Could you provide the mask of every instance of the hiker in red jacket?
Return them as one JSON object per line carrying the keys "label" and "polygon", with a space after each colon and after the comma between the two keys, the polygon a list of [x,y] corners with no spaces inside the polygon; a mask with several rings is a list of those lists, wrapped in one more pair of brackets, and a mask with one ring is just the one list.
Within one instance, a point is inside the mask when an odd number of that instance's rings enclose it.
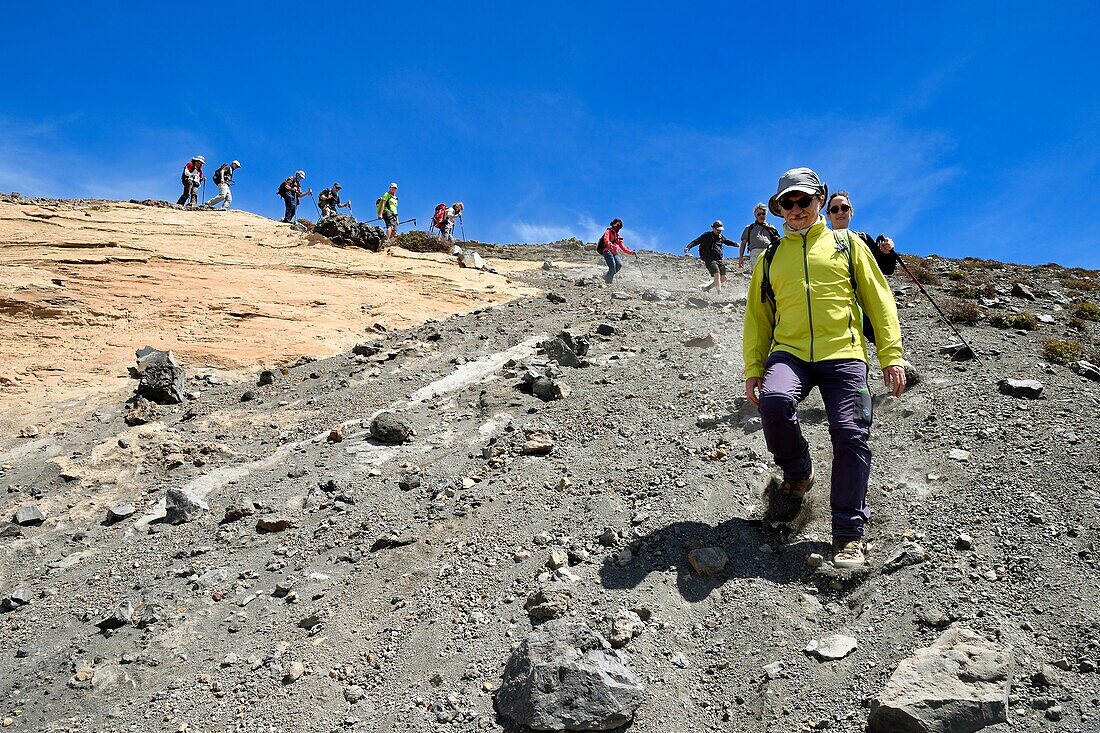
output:
{"label": "hiker in red jacket", "polygon": [[200,155],[192,158],[185,166],[181,175],[181,181],[183,185],[183,193],[176,203],[181,206],[190,204],[193,208],[197,203],[198,190],[205,178],[202,169],[205,163],[204,157]]}
{"label": "hiker in red jacket", "polygon": [[627,248],[620,234],[623,224],[621,219],[616,218],[612,220],[598,242],[597,250],[603,257],[608,267],[608,272],[604,276],[605,282],[611,284],[623,265],[620,254],[629,254],[637,256],[636,252]]}

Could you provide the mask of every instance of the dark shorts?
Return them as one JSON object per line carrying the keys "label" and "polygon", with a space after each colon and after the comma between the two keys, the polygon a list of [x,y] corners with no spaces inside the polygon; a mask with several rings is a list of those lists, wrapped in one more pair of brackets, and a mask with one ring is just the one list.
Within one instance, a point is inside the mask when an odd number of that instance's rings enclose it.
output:
{"label": "dark shorts", "polygon": [[398,224],[398,216],[385,213],[383,216],[383,220],[387,227],[391,227],[396,228]]}
{"label": "dark shorts", "polygon": [[719,274],[726,275],[726,268],[723,260],[704,260],[704,263],[708,271],[712,275]]}

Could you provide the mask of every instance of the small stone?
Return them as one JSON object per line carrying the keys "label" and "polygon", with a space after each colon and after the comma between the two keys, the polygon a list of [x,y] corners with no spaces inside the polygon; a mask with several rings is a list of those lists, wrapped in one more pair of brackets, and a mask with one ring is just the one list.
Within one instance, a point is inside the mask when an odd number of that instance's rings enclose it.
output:
{"label": "small stone", "polygon": [[293,522],[288,518],[284,516],[272,515],[258,517],[256,528],[258,532],[267,532],[272,533],[285,531],[293,526]]}
{"label": "small stone", "polygon": [[1036,301],[1036,296],[1026,285],[1017,282],[1013,284],[1011,291],[1011,295],[1023,298],[1030,301]]}
{"label": "small stone", "polygon": [[401,444],[410,440],[417,434],[408,423],[394,412],[382,412],[373,418],[370,425],[370,432],[373,438],[381,442],[391,444]]}
{"label": "small stone", "polygon": [[247,390],[241,394],[240,401],[243,402],[248,402],[254,400],[256,396],[255,392],[251,390]]}
{"label": "small stone", "polygon": [[129,601],[123,601],[107,616],[96,623],[97,627],[104,631],[120,628],[131,623],[135,610],[133,604]]}
{"label": "small stone", "polygon": [[547,298],[550,302],[558,304],[562,304],[567,302],[566,298],[558,293],[552,291],[547,293]]}
{"label": "small stone", "polygon": [[531,385],[532,394],[544,401],[553,401],[566,398],[571,395],[572,391],[570,387],[551,378],[543,376],[535,378]]}
{"label": "small stone", "polygon": [[31,526],[43,524],[46,516],[40,508],[36,505],[24,505],[17,510],[13,516],[12,522],[17,525],[22,526]]}
{"label": "small stone", "polygon": [[962,449],[955,448],[950,450],[948,456],[952,460],[964,462],[969,460],[970,456],[970,452]]}
{"label": "small stone", "polygon": [[132,503],[127,503],[108,508],[106,521],[109,525],[132,516],[136,512]]}
{"label": "small stone", "polygon": [[265,369],[260,372],[257,382],[258,386],[265,386],[274,384],[275,380],[275,371]]}
{"label": "small stone", "polygon": [[529,455],[547,455],[554,449],[554,441],[546,430],[524,430],[525,434],[526,440],[522,447],[522,453]]}
{"label": "small stone", "polygon": [[556,547],[550,550],[549,557],[547,563],[547,567],[554,570],[568,566],[568,554],[564,549]]}
{"label": "small stone", "polygon": [[1024,379],[1002,379],[998,384],[999,391],[1003,394],[1014,397],[1029,399],[1036,399],[1040,398],[1043,392],[1043,386],[1038,380]]}
{"label": "small stone", "polygon": [[822,555],[818,553],[811,553],[807,558],[807,566],[814,569],[819,568],[823,565],[824,559]]}
{"label": "small stone", "polygon": [[191,521],[210,510],[208,504],[191,491],[173,486],[166,491],[166,509],[165,522],[172,524],[179,524]]}
{"label": "small stone", "polygon": [[715,575],[722,572],[728,562],[728,557],[724,551],[715,547],[704,547],[689,551],[688,561],[697,574],[704,577]]}
{"label": "small stone", "polygon": [[525,603],[525,609],[532,621],[545,621],[564,617],[568,612],[572,596],[571,592],[567,588],[561,587],[559,588],[547,588],[538,590],[529,596]]}
{"label": "small stone", "polygon": [[955,545],[958,550],[969,550],[973,548],[974,542],[971,536],[962,532],[956,538]]}
{"label": "small stone", "polygon": [[1064,671],[1068,671],[1072,670],[1072,664],[1068,658],[1063,657],[1058,659],[1051,662],[1051,665],[1059,669]]}
{"label": "small stone", "polygon": [[39,430],[37,426],[29,425],[31,426],[26,426],[20,429],[19,434],[20,438],[35,438],[39,436]]}
{"label": "small stone", "polygon": [[344,438],[344,425],[336,425],[331,429],[327,439],[329,442],[336,443],[342,442]]}
{"label": "small stone", "polygon": [[859,646],[856,637],[840,634],[831,634],[819,639],[811,640],[804,651],[822,661],[833,661],[842,659],[852,653]]}
{"label": "small stone", "polygon": [[927,551],[919,544],[915,542],[903,541],[893,550],[881,569],[884,574],[891,574],[900,570],[905,567],[922,563],[929,557]]}
{"label": "small stone", "polygon": [[287,671],[284,675],[282,682],[285,685],[290,685],[297,681],[304,673],[305,669],[303,664],[298,661],[293,661],[289,666]]}
{"label": "small stone", "polygon": [[613,335],[617,332],[615,327],[612,325],[607,323],[603,323],[597,326],[596,333],[603,336],[609,336]]}
{"label": "small stone", "polygon": [[15,610],[31,603],[33,595],[30,589],[26,588],[17,588],[0,601],[0,609],[7,611]]}
{"label": "small stone", "polygon": [[353,704],[358,702],[365,697],[365,689],[359,685],[352,685],[344,689],[344,697],[346,701]]}
{"label": "small stone", "polygon": [[612,621],[608,638],[613,648],[624,648],[632,639],[640,634],[644,628],[644,623],[638,614],[632,611],[620,611]]}
{"label": "small stone", "polygon": [[784,662],[780,661],[775,661],[764,666],[765,677],[769,680],[774,680],[780,678],[784,669]]}

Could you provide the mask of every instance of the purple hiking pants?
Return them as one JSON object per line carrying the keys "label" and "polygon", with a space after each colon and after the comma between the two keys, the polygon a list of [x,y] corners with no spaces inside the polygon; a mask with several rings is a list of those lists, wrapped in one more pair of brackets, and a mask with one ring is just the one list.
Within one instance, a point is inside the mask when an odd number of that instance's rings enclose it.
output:
{"label": "purple hiking pants", "polygon": [[797,414],[797,406],[816,385],[820,390],[828,418],[833,449],[831,493],[832,534],[841,537],[861,537],[870,514],[866,502],[871,456],[868,442],[872,417],[872,404],[867,382],[867,364],[860,359],[843,359],[809,363],[801,360],[786,352],[776,351],[767,359],[759,409],[767,446],[786,477],[800,478],[810,474],[812,464],[808,444],[803,436]]}

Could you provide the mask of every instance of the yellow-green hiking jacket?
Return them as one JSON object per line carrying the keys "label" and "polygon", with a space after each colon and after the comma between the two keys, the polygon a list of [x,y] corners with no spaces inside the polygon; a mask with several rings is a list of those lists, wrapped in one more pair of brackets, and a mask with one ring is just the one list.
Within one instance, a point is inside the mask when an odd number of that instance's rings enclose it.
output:
{"label": "yellow-green hiking jacket", "polygon": [[[743,352],[746,378],[763,376],[766,359],[774,351],[785,351],[806,362],[856,358],[868,361],[859,306],[868,314],[876,334],[879,361],[883,367],[902,364],[902,341],[896,307],[891,290],[865,243],[845,230],[838,231],[851,251],[851,271],[848,253],[839,249],[834,234],[820,218],[804,235],[787,232],[777,247],[769,269],[769,278],[775,297],[775,306],[761,295],[765,256],[758,258],[751,280],[747,300],[743,340]],[[854,276],[857,294],[851,289]]]}
{"label": "yellow-green hiking jacket", "polygon": [[385,213],[396,217],[398,208],[398,197],[392,195],[387,191],[377,200],[377,215],[381,218]]}

